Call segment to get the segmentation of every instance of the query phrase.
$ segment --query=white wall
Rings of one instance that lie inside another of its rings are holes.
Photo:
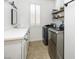
[[[38,37],[39,39],[42,39],[42,27],[43,25],[48,24],[52,22],[52,14],[51,13],[52,13],[52,10],[55,7],[55,0],[14,0],[15,4],[17,6],[18,9],[17,9],[17,21],[18,21],[18,27],[22,27],[24,28],[30,26],[30,5],[32,3],[40,4],[40,8],[42,9],[40,11],[41,12],[41,15],[40,18],[41,20],[40,20],[40,23],[41,25],[40,26],[34,26],[30,28],[33,30],[31,31],[32,33],[31,33],[31,38],[34,39],[38,40]],[[10,17],[10,7],[7,7],[8,5],[5,5],[5,19],[4,19],[5,20],[5,28],[9,26],[10,29],[12,27],[10,23],[11,22],[11,17]],[[9,1],[12,1],[12,0],[9,0]],[[9,13],[8,12],[9,12]],[[8,15],[9,14],[9,15]]]
[[[55,0],[44,0],[42,1],[41,2],[41,25],[45,25],[51,23],[52,23],[53,18],[52,13],[52,11],[55,7]]]
[[[30,0],[5,0],[4,3],[4,19],[5,17],[4,22],[4,26],[5,30],[7,30],[13,27],[11,24],[11,10],[12,6],[7,2],[10,1],[14,1],[17,8],[18,8],[17,11],[17,19],[18,27],[28,27],[29,25],[29,21],[30,15],[29,17],[30,11],[29,13],[30,9],[29,11],[30,6],[29,8],[29,3],[26,2]]]
[[[31,30],[29,31],[31,31],[30,35],[31,41],[43,40],[42,39],[42,26],[48,24],[52,23],[53,18],[52,20],[52,16],[51,12],[52,14],[52,9],[54,9],[55,1],[56,0],[31,0],[31,3],[35,3],[40,5],[40,25],[31,26]]]
[[[7,30],[10,28],[12,28],[11,21],[11,10],[12,6],[10,5],[5,1],[4,2],[4,29]]]
[[[11,9],[15,9],[15,8],[13,8],[13,6],[10,5],[9,2],[13,1],[13,0],[4,0],[4,28],[6,30],[10,29],[9,29],[14,27],[14,25],[11,25]],[[14,4],[17,6],[16,0]],[[18,20],[18,17],[17,20]],[[17,24],[18,24],[18,21]],[[17,14],[18,14],[18,13]],[[18,16],[18,15],[17,15]]]
[[[65,6],[65,30],[64,43],[64,59],[75,59],[75,2],[73,2],[69,4],[68,5],[66,8]]]
[[[17,2],[18,12],[18,23],[19,25],[17,26],[22,27],[28,27],[29,25],[30,12],[29,1],[30,0],[15,0],[16,4]]]
[[[47,24],[51,22],[52,22],[51,17],[52,17],[51,13],[53,8],[55,4],[55,0],[15,0],[16,4],[17,2],[18,12],[18,19],[19,21],[18,22],[20,27],[27,27],[30,23],[30,4],[33,3],[40,4],[41,6],[41,25]]]

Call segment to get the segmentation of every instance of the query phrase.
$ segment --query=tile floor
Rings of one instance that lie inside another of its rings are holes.
[[[29,47],[27,59],[50,59],[48,52],[48,47],[44,45],[42,41],[33,41],[35,42],[30,42]]]

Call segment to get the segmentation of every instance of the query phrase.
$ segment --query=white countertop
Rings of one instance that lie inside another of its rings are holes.
[[[6,31],[4,31],[4,40],[12,40],[23,39],[25,35],[28,31],[28,28],[18,28],[14,29],[16,28],[12,29],[14,28],[11,29]]]

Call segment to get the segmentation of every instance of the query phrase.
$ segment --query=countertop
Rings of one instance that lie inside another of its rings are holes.
[[[8,40],[12,40],[23,39],[24,37],[27,33],[29,28],[15,28],[17,29],[13,28],[12,29],[5,31],[4,32],[4,41]]]

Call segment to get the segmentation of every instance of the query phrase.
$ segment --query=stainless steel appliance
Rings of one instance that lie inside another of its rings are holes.
[[[42,27],[42,31],[43,37],[43,43],[46,45],[48,45],[48,28],[53,27],[50,25],[46,25]]]
[[[61,31],[58,31],[52,28],[49,28],[48,31],[48,51],[51,59],[64,59],[64,46],[63,33],[65,32]]]
[[[52,23],[54,24],[46,25],[45,24],[42,28],[43,38],[43,43],[46,45],[48,45],[48,29],[51,28],[56,28],[56,24]]]
[[[44,26],[43,28],[42,26],[42,30],[43,38],[43,43],[46,45],[48,45],[48,27]]]

